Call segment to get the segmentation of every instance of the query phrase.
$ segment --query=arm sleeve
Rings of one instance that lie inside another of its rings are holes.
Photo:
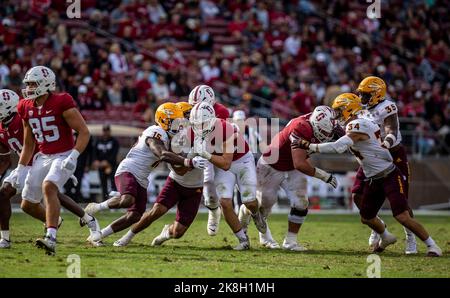
[[[315,151],[321,153],[343,153],[348,150],[349,147],[353,145],[353,140],[349,137],[346,135],[333,142],[331,142],[319,144],[314,144],[310,145],[310,149],[311,148]]]

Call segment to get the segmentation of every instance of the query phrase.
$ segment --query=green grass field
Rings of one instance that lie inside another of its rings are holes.
[[[236,244],[235,238],[222,219],[218,236],[211,237],[206,234],[206,214],[199,214],[196,220],[182,239],[168,241],[161,247],[152,247],[148,245],[154,237],[159,234],[164,224],[172,221],[175,214],[168,214],[134,239],[134,243],[125,248],[115,248],[111,244],[125,232],[110,236],[105,242],[107,246],[95,248],[91,247],[84,241],[88,234],[87,229],[78,227],[77,218],[64,212],[64,223],[58,234],[57,256],[48,256],[33,246],[34,239],[42,234],[43,230],[42,224],[23,214],[13,214],[11,226],[13,245],[11,249],[0,250],[0,277],[66,277],[67,255],[76,254],[80,256],[82,277],[225,277],[366,277],[368,249],[367,245],[368,229],[360,223],[357,215],[310,215],[301,232],[301,243],[310,248],[308,252],[291,252],[264,249],[259,246],[256,229],[252,226],[249,231],[253,247],[250,251],[236,252],[230,248]],[[391,231],[398,236],[399,241],[381,255],[381,277],[450,277],[450,219],[446,217],[418,217],[431,233],[444,252],[444,258],[428,258],[424,256],[425,249],[423,242],[419,244],[419,255],[407,256],[403,255],[404,243],[404,235],[400,226],[389,216],[383,216]],[[285,215],[272,215],[269,221],[274,238],[281,243],[287,224]],[[120,214],[118,213],[106,213],[97,215],[103,227]]]

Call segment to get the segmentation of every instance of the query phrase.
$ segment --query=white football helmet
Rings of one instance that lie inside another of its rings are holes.
[[[246,115],[244,111],[242,110],[237,110],[233,112],[233,120],[236,121],[242,120],[246,120]]]
[[[204,138],[213,130],[216,119],[214,108],[208,102],[202,102],[195,105],[192,109],[190,115],[190,123],[193,129],[195,135]]]
[[[0,121],[2,121],[6,119],[10,116],[15,112],[17,112],[17,106],[19,102],[19,97],[14,91],[7,89],[1,89],[0,92]]]
[[[311,123],[315,137],[321,142],[327,142],[331,140],[333,135],[333,130],[335,126],[334,111],[328,106],[323,105],[321,106],[317,106],[312,113],[309,119],[310,124]]]
[[[50,92],[56,90],[56,77],[54,73],[50,68],[43,66],[35,66],[27,71],[23,80],[23,82],[26,86],[26,88],[22,89],[22,93],[25,98],[30,99],[34,99]],[[36,83],[36,87],[30,87],[28,84],[31,83]]]
[[[215,99],[215,95],[213,90],[210,86],[206,85],[198,85],[190,92],[188,100],[189,104],[194,105],[201,102],[206,102],[210,104],[212,107],[216,103]]]

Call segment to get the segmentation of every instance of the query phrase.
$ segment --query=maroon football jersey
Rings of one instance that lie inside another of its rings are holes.
[[[18,111],[21,117],[29,123],[33,131],[34,137],[40,152],[47,154],[55,154],[71,150],[74,146],[74,138],[72,133],[72,129],[64,119],[63,116],[63,112],[76,107],[76,105],[72,97],[67,93],[62,93],[54,94],[52,93],[44,103],[42,106],[38,107],[35,106],[34,100],[28,99],[24,99],[19,102]]]
[[[266,157],[271,156],[269,155],[274,154],[275,150],[278,150],[278,158],[276,162],[271,164],[270,165],[277,170],[282,171],[286,171],[295,170],[292,158],[291,146],[291,142],[290,137],[293,132],[297,136],[307,140],[313,143],[320,143],[314,136],[313,129],[309,121],[308,122],[311,113],[292,119],[283,130],[282,130],[275,136],[270,145],[268,151],[263,155]],[[265,159],[267,162],[268,158]]]
[[[237,132],[237,128],[230,123],[223,119],[216,119],[215,126],[214,130],[208,135],[207,140],[213,147],[216,143],[216,139],[221,138],[220,144],[222,145],[222,149],[225,141],[229,139],[233,134],[237,133],[237,137],[235,137],[234,142],[234,148],[233,161],[237,160],[249,152],[249,148],[248,144],[241,133]],[[193,142],[194,138],[194,132],[190,126],[188,134],[190,141]],[[216,152],[212,152],[212,154],[221,155],[221,153]]]
[[[10,123],[6,125],[0,122],[0,143],[9,148],[13,151],[20,156],[23,146],[23,125],[22,120],[19,114],[15,114],[12,119]],[[35,151],[34,153],[38,152],[38,148],[39,147],[35,146]],[[29,165],[31,165],[33,159],[31,159]]]
[[[215,103],[213,107],[215,112],[216,117],[222,119],[226,120],[226,119],[230,118],[230,114],[227,108],[223,105],[219,103]]]

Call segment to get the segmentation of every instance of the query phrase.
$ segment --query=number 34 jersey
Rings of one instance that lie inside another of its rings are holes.
[[[379,125],[381,129],[381,138],[383,139],[387,136],[384,127],[384,122],[387,117],[398,113],[398,109],[396,105],[393,101],[388,100],[384,100],[378,104],[373,107],[363,111],[360,115],[361,118],[365,118]],[[402,139],[400,131],[398,131],[397,138],[393,146],[399,145]],[[397,127],[400,127],[398,117],[397,119]]]
[[[133,175],[142,187],[147,188],[148,184],[148,177],[150,173],[159,163],[159,158],[154,155],[146,143],[147,138],[154,138],[162,141],[167,149],[169,148],[169,138],[166,132],[160,127],[156,125],[153,125],[144,130],[140,136],[136,144],[131,148],[126,157],[119,165],[116,172],[116,176],[122,173],[127,172]]]
[[[367,135],[369,139],[362,141],[355,142],[350,148],[350,150],[357,159],[359,164],[360,164],[366,177],[370,178],[378,174],[392,166],[393,159],[389,151],[381,146],[380,129],[377,124],[365,118],[358,118],[353,120],[346,125],[346,134],[353,132],[358,133],[363,133]]]
[[[40,152],[47,154],[55,154],[65,152],[74,148],[74,137],[72,131],[72,129],[63,117],[64,111],[77,107],[72,97],[67,93],[51,93],[42,106],[35,106],[34,100],[28,99],[23,99],[19,101],[18,108],[18,112],[21,118],[28,122],[33,132],[35,140]]]
[[[0,123],[0,143],[4,145],[5,147],[9,148],[13,151],[20,156],[22,150],[23,144],[23,125],[21,117],[16,113],[13,117],[10,123],[7,125]],[[35,145],[35,154],[38,150],[38,147]],[[30,164],[31,166],[32,161],[31,159]]]

